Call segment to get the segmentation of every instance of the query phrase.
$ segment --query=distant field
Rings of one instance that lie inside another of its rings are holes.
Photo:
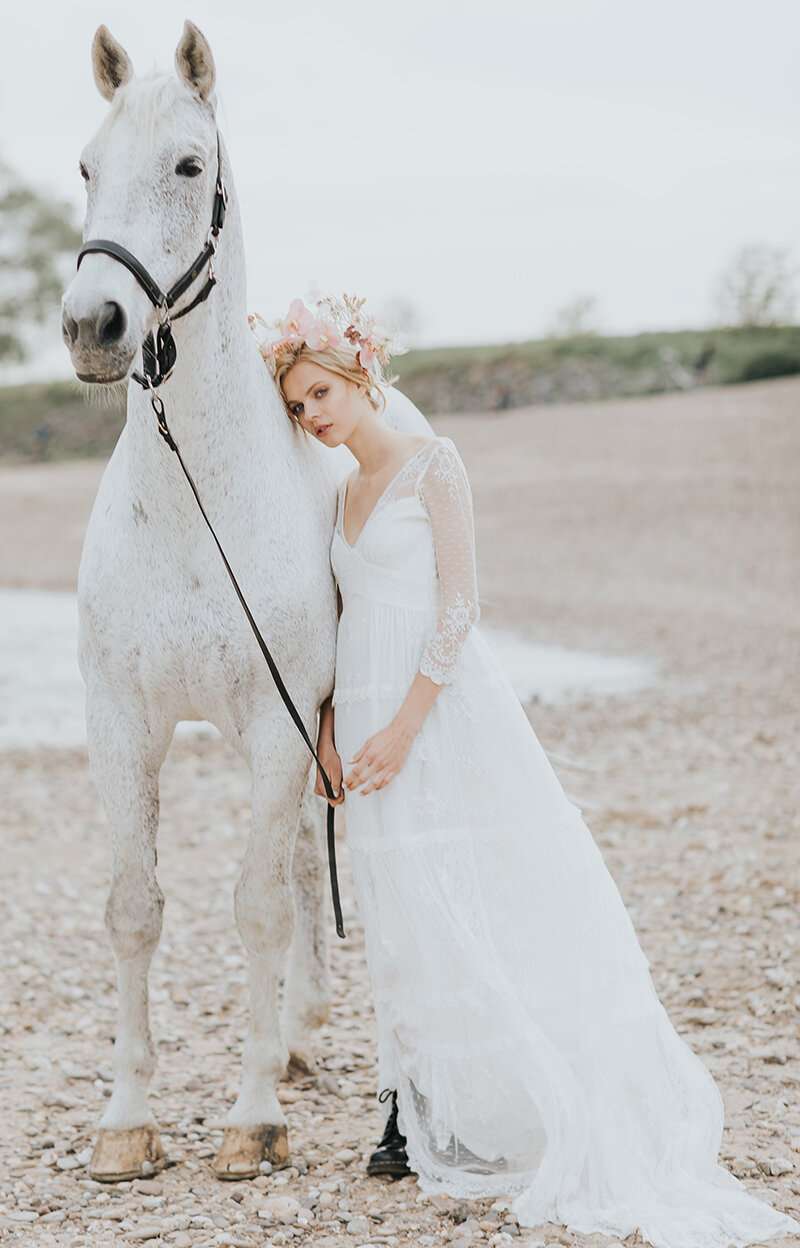
[[[735,329],[642,334],[623,337],[587,336],[485,346],[415,350],[394,360],[399,385],[426,414],[497,411],[556,402],[602,399],[688,390],[706,385],[743,382],[800,373],[800,326],[769,329]],[[65,381],[0,388],[0,460],[24,460],[105,457],[110,453],[125,420],[123,406],[87,404],[77,382]]]
[[[575,338],[537,340],[515,344],[416,351],[395,360],[400,385],[424,411],[434,413],[500,410],[544,403],[601,399],[687,390],[707,384],[731,384],[800,373],[800,326],[769,329],[736,329],[643,334],[615,337],[591,335]]]

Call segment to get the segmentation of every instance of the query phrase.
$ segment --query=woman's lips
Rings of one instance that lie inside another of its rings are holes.
[[[324,436],[324,435],[332,426],[330,422],[329,424],[323,425],[317,428],[316,433],[318,437]]]

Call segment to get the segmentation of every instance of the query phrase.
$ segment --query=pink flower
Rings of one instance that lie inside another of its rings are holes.
[[[321,319],[315,321],[313,327],[306,332],[305,338],[308,346],[313,350],[323,350],[327,348],[334,348],[340,346],[342,340],[334,325]]]
[[[280,329],[288,340],[298,340],[307,339],[308,333],[312,331],[315,324],[313,313],[306,307],[302,299],[296,297],[290,304],[286,317],[281,324]]]
[[[377,353],[377,346],[371,337],[362,338],[361,345],[357,354],[359,361],[364,368],[368,371]]]
[[[278,354],[280,350],[287,346],[297,343],[298,339],[296,335],[286,336],[280,339],[265,342],[261,344],[260,349],[263,358],[274,357]]]

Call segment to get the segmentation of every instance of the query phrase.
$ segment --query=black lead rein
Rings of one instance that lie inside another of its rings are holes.
[[[163,292],[147,270],[129,250],[111,240],[93,239],[84,243],[77,256],[77,268],[87,253],[100,252],[110,255],[129,269],[157,309],[159,320],[158,332],[149,331],[142,344],[143,374],[134,370],[131,375],[143,389],[150,391],[150,401],[157,419],[158,431],[177,458],[222,558],[226,569],[282,699],[319,769],[328,801],[327,818],[327,846],[332,896],[337,935],[345,939],[335,855],[335,808],[331,801],[335,796],[330,778],[322,765],[301,718],[242,593],[233,571],[200,499],[197,487],[168,428],[163,401],[155,391],[172,373],[177,357],[177,350],[171,330],[171,321],[181,317],[207,298],[216,281],[213,266],[219,232],[223,227],[228,198],[221,172],[220,137],[217,131],[217,174],[211,224],[204,247],[190,267],[167,292]],[[170,315],[174,303],[195,281],[206,263],[209,267],[206,282],[194,299],[178,313]]]

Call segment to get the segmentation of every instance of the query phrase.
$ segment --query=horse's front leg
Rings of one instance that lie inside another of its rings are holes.
[[[288,1051],[281,1033],[278,1006],[278,987],[293,934],[295,911],[292,886],[292,863],[303,789],[308,769],[307,749],[281,708],[281,719],[272,718],[252,734],[251,758],[253,826],[235,892],[235,911],[238,930],[249,959],[250,1021],[244,1048],[240,1093],[225,1120],[224,1139],[211,1167],[220,1179],[239,1179],[257,1176],[261,1162],[267,1160],[277,1167],[288,1165],[289,1151],[285,1118],[277,1098],[277,1086],[287,1067]]]
[[[87,700],[87,736],[91,774],[105,809],[112,833],[112,880],[105,911],[105,921],[116,959],[118,992],[118,1017],[113,1056],[114,1082],[111,1097],[103,1115],[88,1172],[96,1181],[117,1182],[153,1173],[166,1163],[157,1128],[146,1097],[156,1062],[149,1024],[148,979],[149,965],[160,938],[164,898],[156,877],[156,841],[159,809],[158,776],[174,730],[174,724],[149,725],[96,683],[90,685]]]
[[[316,1072],[317,1064],[314,1049],[314,1034],[330,1017],[330,984],[327,931],[328,921],[326,859],[324,843],[324,823],[327,804],[314,793],[310,778],[305,787],[294,854],[292,875],[296,910],[296,919],[283,994],[282,1029],[289,1051],[290,1071],[303,1075]]]

